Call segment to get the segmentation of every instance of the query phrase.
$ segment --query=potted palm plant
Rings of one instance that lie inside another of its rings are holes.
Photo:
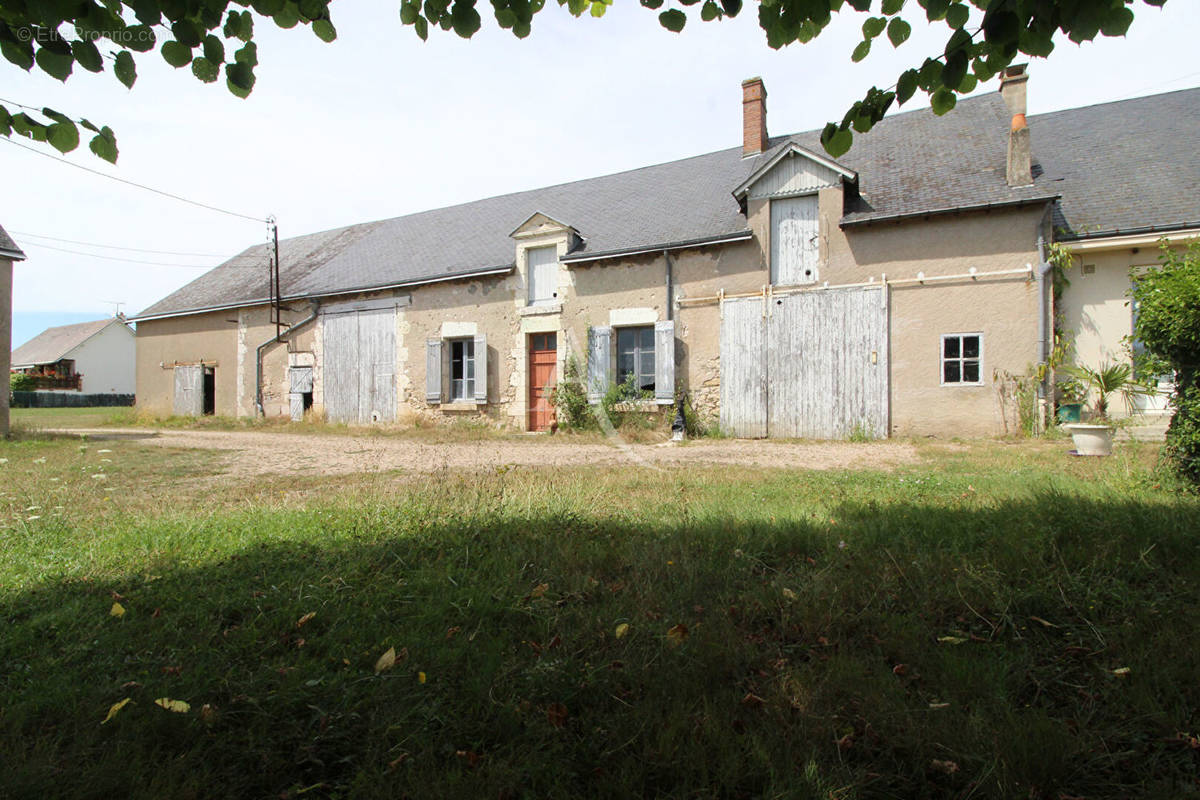
[[[1112,395],[1118,394],[1124,399],[1127,409],[1132,409],[1132,401],[1135,396],[1146,394],[1148,390],[1134,379],[1132,365],[1125,363],[1105,363],[1096,368],[1081,366],[1070,367],[1068,372],[1082,384],[1086,392],[1085,396],[1095,396],[1090,421],[1071,423],[1063,426],[1071,433],[1076,455],[1084,456],[1111,456],[1114,427],[1109,416],[1109,403]]]

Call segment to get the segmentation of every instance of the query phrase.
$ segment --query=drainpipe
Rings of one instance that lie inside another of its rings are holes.
[[[1048,355],[1049,327],[1047,318],[1048,307],[1046,295],[1046,276],[1052,268],[1047,258],[1044,237],[1039,235],[1037,243],[1039,262],[1035,271],[1037,283],[1038,297],[1038,323],[1039,327],[1038,356],[1039,363],[1045,363]],[[1039,402],[1045,414],[1047,394],[1047,385],[1051,377],[1048,371],[1046,375],[1039,383],[1038,388]]]
[[[674,320],[673,283],[673,267],[669,251],[664,249],[663,254],[666,266],[666,320]]]
[[[309,316],[290,326],[284,331],[261,344],[256,349],[256,411],[259,416],[265,416],[263,401],[263,357],[265,349],[275,343],[286,341],[286,336],[316,319],[320,305],[318,300],[311,300],[311,311]]]

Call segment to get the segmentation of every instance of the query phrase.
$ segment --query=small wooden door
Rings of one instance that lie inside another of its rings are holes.
[[[549,430],[554,416],[551,401],[551,393],[556,381],[557,337],[555,333],[530,334],[529,341],[529,372],[528,427],[530,431],[542,431]]]

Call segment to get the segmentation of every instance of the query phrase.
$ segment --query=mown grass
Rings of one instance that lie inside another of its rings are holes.
[[[218,456],[141,447],[136,441],[94,444],[33,439],[2,445],[0,520],[0,747],[4,796],[137,797],[1033,797],[1177,797],[1197,794],[1200,693],[1194,614],[1200,595],[1200,501],[1155,486],[1152,447],[1128,445],[1111,461],[1068,459],[1060,446],[977,445],[927,449],[928,463],[890,473],[707,469],[501,470],[469,474],[340,476],[311,483],[280,475],[237,484],[221,475]],[[160,697],[185,700],[192,708],[178,715],[153,704]],[[393,647],[397,665],[376,674],[376,661]],[[133,701],[101,726],[112,703]]]

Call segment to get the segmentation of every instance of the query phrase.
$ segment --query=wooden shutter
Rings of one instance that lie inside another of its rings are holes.
[[[675,387],[675,333],[673,320],[655,322],[654,330],[655,376],[655,400],[660,404],[673,404]]]
[[[443,344],[441,339],[428,339],[427,344],[426,373],[426,402],[437,404],[442,403],[442,389],[443,385],[442,368],[442,356]]]
[[[771,263],[771,282],[776,285],[791,285],[815,283],[818,277],[819,243],[818,200],[816,195],[770,200],[771,231],[770,235]]]
[[[203,414],[203,365],[178,365],[174,367],[174,396],[173,411],[176,416],[199,416]]]
[[[291,367],[289,370],[289,389],[291,393],[304,393],[313,391],[313,367],[302,366],[300,367]]]
[[[556,300],[558,273],[558,258],[556,246],[530,248],[526,251],[527,271],[529,286],[529,303],[552,303]]]
[[[477,334],[474,338],[474,395],[476,404],[486,404],[488,400],[488,354],[486,338],[486,334]]]
[[[587,360],[588,392],[588,402],[592,404],[598,404],[608,390],[611,378],[611,353],[612,327],[591,327],[588,334],[588,356]]]

